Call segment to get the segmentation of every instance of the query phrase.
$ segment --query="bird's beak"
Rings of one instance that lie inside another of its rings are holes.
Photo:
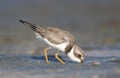
[[[79,60],[82,62],[79,63],[83,63],[83,59]]]
[[[83,63],[83,61],[82,59],[80,63]]]

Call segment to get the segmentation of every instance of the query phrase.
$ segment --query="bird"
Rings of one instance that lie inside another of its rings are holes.
[[[55,56],[55,57],[61,64],[65,64],[65,63],[58,55],[58,51],[65,53],[71,60],[75,62],[82,63],[84,59],[85,55],[85,53],[80,47],[75,44],[75,40],[73,36],[73,35],[66,31],[62,29],[56,27],[46,26],[41,26],[34,24],[28,22],[23,20],[19,20],[19,22],[20,22],[26,26],[30,27],[34,32],[36,36],[36,38],[37,38],[44,41],[45,42],[50,46],[44,49],[44,53],[45,59],[47,64],[51,64],[50,63],[48,59],[48,55],[47,54],[48,50],[52,48],[57,50],[57,51],[54,56]]]

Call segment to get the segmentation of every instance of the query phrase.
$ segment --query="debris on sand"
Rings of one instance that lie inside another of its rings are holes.
[[[100,62],[93,62],[93,66],[97,66],[100,65]]]

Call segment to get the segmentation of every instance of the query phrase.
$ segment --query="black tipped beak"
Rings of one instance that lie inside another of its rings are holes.
[[[20,20],[18,21],[24,24],[24,21],[22,20]]]
[[[83,63],[83,61],[82,59],[80,63]]]

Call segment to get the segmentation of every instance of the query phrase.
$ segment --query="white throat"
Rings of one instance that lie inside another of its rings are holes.
[[[74,54],[74,49],[75,51],[74,47],[75,46],[73,46],[70,52],[67,54],[70,59],[77,62],[81,62],[80,61]]]

